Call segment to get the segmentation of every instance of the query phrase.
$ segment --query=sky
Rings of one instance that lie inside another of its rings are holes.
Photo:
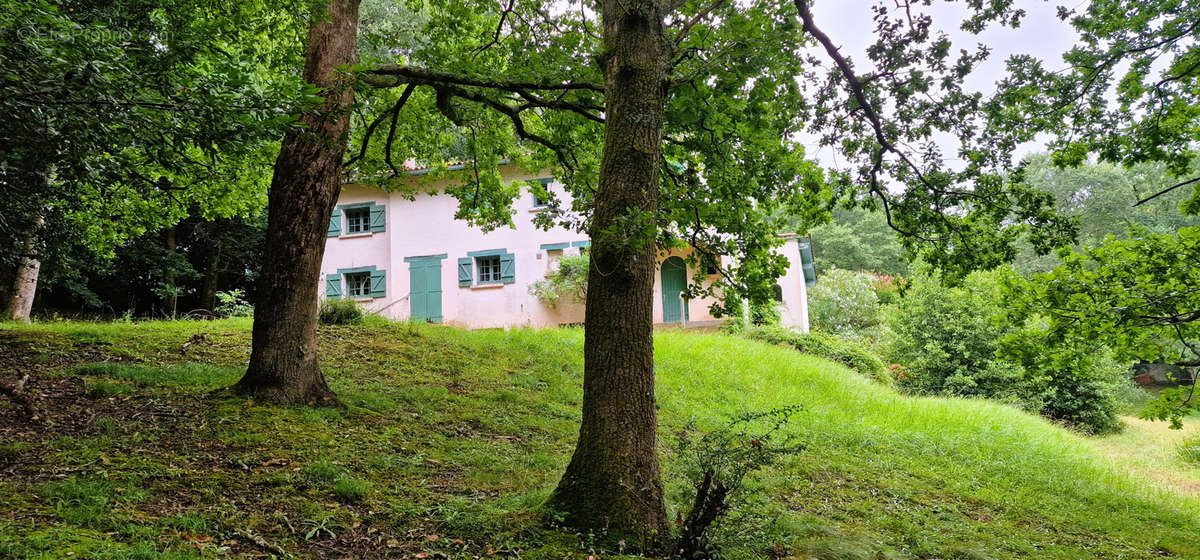
[[[1028,12],[1018,29],[996,27],[976,36],[960,30],[959,26],[967,12],[963,2],[935,1],[929,7],[922,6],[920,10],[931,15],[936,27],[947,32],[956,48],[970,48],[981,42],[993,49],[990,58],[968,78],[967,88],[986,93],[992,91],[995,83],[1003,77],[1005,59],[1014,54],[1030,54],[1047,61],[1047,69],[1065,68],[1060,55],[1074,44],[1077,35],[1068,23],[1057,19],[1057,7],[1062,4],[1072,9],[1084,8],[1086,0],[1058,0],[1047,2],[1039,0],[1016,0],[1014,4]],[[859,68],[866,68],[865,50],[871,40],[874,27],[870,7],[880,0],[815,0],[812,8],[815,21],[838,45],[843,55],[854,59]],[[815,141],[804,140],[807,153],[827,165],[834,163],[832,148],[818,149]],[[1017,157],[1044,149],[1044,141],[1021,146]],[[943,145],[948,164],[958,148],[954,145]],[[830,62],[822,50],[818,54],[824,64]]]

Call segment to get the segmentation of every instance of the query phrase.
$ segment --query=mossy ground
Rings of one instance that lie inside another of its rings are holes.
[[[327,378],[348,408],[341,410],[269,406],[218,391],[236,381],[249,353],[249,321],[118,324],[53,323],[0,327],[0,367],[7,372],[36,371],[35,388],[47,391],[53,425],[24,426],[7,403],[0,403],[0,558],[196,558],[280,556],[303,558],[582,558],[620,553],[591,549],[597,535],[576,535],[546,527],[540,507],[568,460],[580,418],[582,334],[577,330],[463,332],[449,328],[373,322],[362,326],[321,328],[320,351]],[[1132,476],[1097,448],[1097,443],[1010,408],[980,401],[904,397],[829,362],[780,348],[723,335],[658,332],[656,344],[663,440],[689,422],[711,429],[742,412],[799,404],[806,408],[790,426],[808,447],[759,477],[722,533],[728,558],[792,557],[825,559],[1200,558],[1200,500]],[[669,452],[664,461],[673,508],[685,503],[687,482],[676,478]],[[206,341],[181,352],[184,342],[203,332]]]

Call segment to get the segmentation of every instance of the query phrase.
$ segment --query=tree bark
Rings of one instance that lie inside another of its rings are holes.
[[[327,5],[327,17],[315,20],[307,38],[304,78],[323,90],[324,103],[301,117],[303,128],[284,136],[268,196],[268,224],[259,289],[260,293],[253,326],[251,355],[246,375],[234,386],[234,390],[270,402],[334,406],[340,405],[319,369],[316,345],[318,282],[329,220],[339,191],[353,99],[352,79],[337,68],[355,62],[359,0],[330,0]]]
[[[585,317],[585,353],[583,415],[579,439],[571,461],[549,504],[569,527],[598,532],[648,551],[659,548],[670,538],[657,451],[652,311],[655,264],[654,239],[660,175],[662,123],[665,117],[666,84],[670,47],[662,26],[668,7],[664,0],[603,1],[604,51],[601,57],[606,83],[605,141],[590,233],[592,244]]]
[[[178,296],[174,291],[176,287],[176,275],[172,272],[168,272],[164,277],[164,283],[168,285],[172,290],[170,295],[166,299],[165,304],[169,311],[170,317],[173,321],[176,317],[177,311]],[[165,247],[169,253],[174,254],[177,248],[176,227],[172,226],[165,230]]]
[[[223,229],[215,224],[211,224],[209,235],[210,242],[204,260],[202,285],[200,296],[199,307],[209,311],[215,311],[216,305],[216,294],[219,284],[220,259],[222,250],[222,243],[219,234]]]
[[[22,252],[10,286],[6,292],[7,300],[4,305],[2,319],[29,323],[40,272],[40,259],[37,255],[37,242],[43,223],[43,217],[39,214],[31,224],[27,232],[22,248]]]

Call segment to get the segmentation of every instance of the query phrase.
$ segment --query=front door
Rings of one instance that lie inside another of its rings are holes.
[[[661,281],[663,301],[663,323],[676,323],[688,320],[688,313],[681,296],[686,287],[687,275],[686,263],[679,257],[672,256],[663,261],[661,268]]]
[[[420,258],[411,257],[406,259],[410,264],[410,319],[439,324],[442,320],[441,259],[437,257]]]

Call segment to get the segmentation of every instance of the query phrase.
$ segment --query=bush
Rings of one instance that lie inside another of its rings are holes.
[[[826,358],[844,365],[876,381],[886,385],[892,385],[892,378],[882,360],[869,352],[834,336],[822,333],[803,334],[782,328],[764,328],[760,327],[746,330],[744,336],[753,339],[774,344],[790,346],[802,352]]]
[[[227,292],[217,292],[216,297],[219,303],[214,311],[219,317],[249,317],[253,316],[254,307],[244,299],[244,291],[239,289],[235,289]]]
[[[814,287],[809,290],[809,310],[813,329],[829,333],[838,333],[869,328],[880,323],[880,304],[874,285],[874,278],[868,274],[833,268],[825,273]]]
[[[586,301],[587,289],[587,277],[590,265],[588,255],[579,255],[563,256],[558,261],[558,266],[552,271],[548,273],[545,279],[535,282],[530,288],[530,293],[535,296],[549,307],[554,308],[564,297],[571,301],[581,303]]]
[[[886,324],[893,332],[888,358],[904,367],[898,381],[899,388],[911,393],[991,398],[1013,404],[1091,433],[1107,433],[1121,429],[1118,414],[1123,385],[1128,383],[1128,368],[1112,359],[1110,350],[1095,341],[1063,340],[1052,335],[1036,315],[1018,319],[1011,318],[1004,304],[1013,297],[1001,281],[1008,272],[998,271],[970,274],[959,287],[947,287],[926,271],[917,274],[903,297],[887,311]]]
[[[338,299],[340,300],[327,300],[322,302],[319,311],[319,322],[323,325],[351,325],[360,324],[363,322],[365,314],[361,307],[355,302],[351,300]]]

